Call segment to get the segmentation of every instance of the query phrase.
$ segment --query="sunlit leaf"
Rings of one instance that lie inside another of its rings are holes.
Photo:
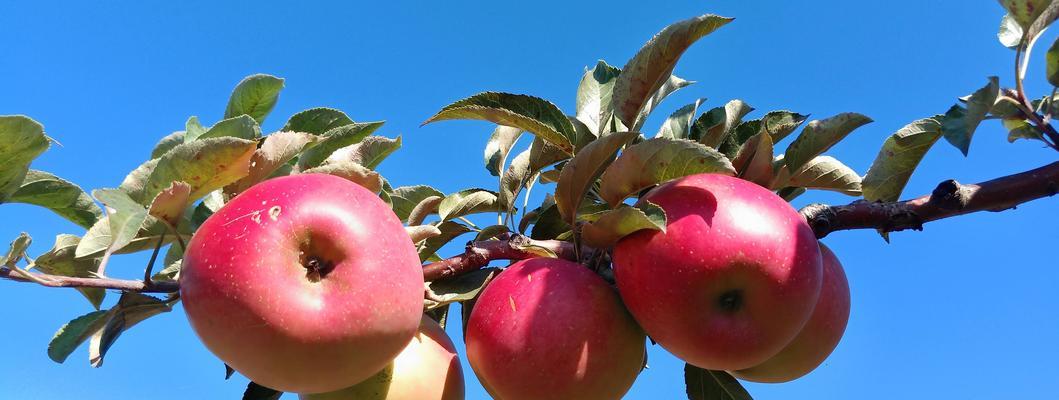
[[[63,363],[74,350],[87,340],[95,333],[102,329],[109,319],[109,311],[94,311],[76,318],[60,327],[51,340],[48,346],[48,355],[55,363]]]
[[[175,147],[160,158],[143,186],[142,198],[135,198],[136,192],[130,192],[136,201],[142,204],[146,204],[175,181],[182,181],[191,185],[190,201],[197,200],[209,192],[235,182],[248,174],[250,161],[257,147],[256,141],[228,137],[201,139]]]
[[[941,125],[936,118],[928,118],[915,121],[902,128],[888,138],[862,181],[862,191],[865,199],[871,201],[896,201],[899,197],[913,172],[929,149],[941,136]]]
[[[599,133],[603,131],[600,125],[605,123],[602,118],[613,113],[612,106],[612,96],[614,83],[622,70],[608,64],[604,60],[599,60],[595,67],[585,73],[578,87],[576,102],[576,118],[582,122],[593,132]]]
[[[110,225],[111,241],[108,247],[111,252],[126,246],[134,239],[148,216],[148,212],[146,208],[132,199],[128,194],[119,189],[97,189],[92,192],[94,197],[104,203],[108,210],[108,220]]]
[[[374,193],[379,193],[382,189],[382,179],[378,172],[374,171],[354,162],[346,161],[340,162],[330,163],[303,171],[303,173],[317,173],[333,175],[341,177],[356,183]]]
[[[56,237],[55,243],[51,250],[37,257],[34,261],[34,269],[53,275],[90,278],[94,277],[101,260],[97,258],[76,258],[76,250],[81,238],[75,235],[61,234]],[[78,288],[76,289],[98,310],[106,294],[102,288]]]
[[[319,135],[336,128],[354,123],[354,121],[341,111],[331,108],[319,107],[305,110],[295,114],[287,121],[281,131],[289,131],[309,133]]]
[[[796,187],[834,191],[854,196],[861,196],[861,177],[853,170],[839,161],[829,156],[818,156],[808,162],[798,170],[790,174],[789,179],[782,183],[782,186]]]
[[[124,292],[116,305],[107,312],[109,318],[104,326],[93,334],[90,342],[89,353],[89,360],[92,367],[100,367],[107,352],[121,334],[132,327],[146,319],[159,314],[171,311],[171,307],[160,300],[150,296],[132,292]]]
[[[250,116],[259,123],[263,123],[266,117],[273,109],[284,86],[284,79],[264,74],[256,74],[244,78],[236,87],[231,95],[225,111],[224,118],[230,118],[245,114]]]
[[[683,106],[668,117],[663,123],[660,129],[654,137],[664,137],[678,139],[689,139],[693,123],[699,107],[705,99],[698,99],[693,103]]]
[[[303,151],[301,155],[298,159],[298,165],[302,170],[318,166],[327,159],[331,154],[340,149],[360,142],[369,135],[370,135],[383,125],[384,121],[375,121],[377,122],[355,123],[349,124],[336,128],[330,130],[321,135],[321,140],[314,146]]]
[[[154,147],[151,154],[151,159],[155,159],[160,157],[173,148],[182,143],[184,143],[185,131],[176,131],[162,138]]]
[[[412,242],[417,244],[429,238],[441,235],[442,233],[435,225],[416,225],[414,226],[409,226],[405,227],[406,232]]]
[[[498,193],[476,188],[463,190],[446,196],[440,203],[438,207],[438,213],[441,220],[446,220],[477,213],[503,211],[505,210],[498,201]]]
[[[268,135],[259,148],[255,150],[251,158],[247,175],[224,189],[229,193],[239,193],[271,176],[275,171],[296,157],[303,151],[319,142],[319,137],[308,133],[288,131],[282,131]]]
[[[247,115],[242,115],[223,120],[214,125],[193,140],[198,140],[207,138],[228,137],[233,137],[251,140],[258,140],[261,136],[261,129],[257,121]],[[184,140],[189,141],[191,135],[187,135]]]
[[[690,131],[689,139],[697,141],[709,147],[716,148],[720,145],[731,131],[741,123],[743,117],[754,109],[743,101],[736,99],[728,102],[725,106],[713,108],[700,116],[693,124]]]
[[[375,169],[384,159],[401,147],[402,143],[401,135],[394,139],[380,136],[368,136],[358,143],[338,149],[325,160],[325,164],[335,162],[353,162],[371,169]]]
[[[736,177],[756,183],[762,186],[768,187],[773,178],[774,171],[773,166],[774,143],[771,135],[765,132],[761,132],[753,136],[743,144],[736,156],[731,161],[733,166],[738,173]]]
[[[493,176],[499,176],[504,169],[508,154],[521,135],[523,131],[522,129],[500,125],[498,125],[494,130],[488,142],[484,151],[484,160],[486,168]]]
[[[620,149],[638,136],[638,132],[620,132],[605,136],[591,143],[584,148],[563,167],[555,192],[554,199],[560,213],[566,221],[571,222],[576,218],[576,212],[588,191],[595,183],[597,179],[611,163]]]
[[[788,147],[784,153],[787,167],[791,170],[797,170],[810,160],[826,151],[843,139],[854,130],[873,121],[864,115],[853,113],[843,113],[827,119],[810,121],[799,135]]]
[[[399,187],[388,193],[391,203],[391,207],[400,220],[404,221],[407,220],[412,211],[420,202],[429,197],[436,196],[440,198],[444,197],[443,193],[429,186],[423,185],[418,185],[414,186],[409,186]]]
[[[436,226],[441,232],[441,234],[430,238],[420,244],[418,250],[420,259],[424,261],[434,254],[443,246],[461,235],[472,232],[470,228],[462,224],[452,221],[446,221]]]
[[[601,176],[600,195],[610,206],[617,206],[626,198],[654,185],[685,176],[700,173],[720,173],[728,175],[735,175],[736,171],[729,160],[722,154],[699,143],[688,140],[655,138],[628,147],[605,171]]]
[[[31,204],[46,208],[74,223],[86,229],[92,226],[102,215],[102,211],[89,195],[76,185],[47,172],[35,170],[29,170],[21,186],[10,197],[7,201],[12,202]]]
[[[0,202],[4,202],[21,187],[29,170],[29,164],[49,147],[49,140],[43,131],[43,126],[37,122],[25,116],[15,115],[11,116],[0,116]]]
[[[177,225],[185,210],[189,204],[189,197],[191,190],[190,185],[180,181],[173,181],[171,186],[161,191],[152,201],[148,209],[148,214],[173,226]]]
[[[569,158],[568,154],[536,137],[528,149],[520,153],[513,159],[501,178],[501,184],[498,199],[503,206],[509,209],[513,207],[515,199],[533,178],[544,168],[550,165]]]
[[[468,119],[486,120],[497,124],[518,128],[532,133],[567,153],[573,153],[575,138],[574,127],[558,107],[547,101],[533,96],[493,92],[483,92],[450,104],[422,124],[445,120]]]
[[[665,231],[666,225],[666,219],[664,211],[659,207],[649,202],[644,202],[634,207],[621,204],[618,208],[586,216],[590,221],[582,226],[581,231],[582,238],[586,245],[597,248],[609,248],[618,242],[621,238],[644,229],[648,229]]]

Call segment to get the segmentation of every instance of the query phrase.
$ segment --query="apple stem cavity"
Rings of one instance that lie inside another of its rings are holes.
[[[718,298],[718,305],[721,310],[728,313],[734,313],[740,310],[743,304],[743,294],[741,290],[732,290],[722,293]]]
[[[335,265],[331,262],[316,256],[310,256],[307,261],[303,264],[307,271],[306,276],[309,281],[316,283],[322,281],[330,272],[334,270]]]

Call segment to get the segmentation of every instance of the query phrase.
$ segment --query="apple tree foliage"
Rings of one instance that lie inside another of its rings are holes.
[[[694,83],[672,73],[681,55],[697,41],[733,21],[729,18],[707,14],[671,24],[653,37],[621,68],[601,61],[583,74],[576,88],[576,109],[563,111],[546,99],[523,94],[484,92],[451,103],[423,123],[472,118],[495,124],[484,149],[484,167],[498,181],[494,188],[470,188],[447,194],[426,185],[394,187],[374,169],[402,145],[402,138],[376,135],[383,121],[356,122],[344,112],[323,106],[292,114],[278,132],[264,134],[260,127],[278,101],[285,80],[265,74],[249,76],[237,84],[226,106],[223,119],[206,125],[193,115],[180,130],[161,138],[142,163],[113,187],[87,191],[54,174],[30,168],[33,160],[54,143],[39,122],[22,115],[0,116],[0,202],[31,204],[44,207],[84,229],[83,233],[58,235],[51,250],[34,258],[25,253],[32,239],[23,232],[0,258],[3,277],[53,286],[75,286],[95,310],[76,317],[58,329],[47,350],[49,358],[61,364],[84,342],[89,342],[89,362],[98,367],[122,333],[144,320],[172,310],[184,246],[202,222],[240,192],[268,178],[299,173],[325,173],[344,177],[379,194],[407,226],[424,264],[443,260],[438,249],[453,241],[507,240],[519,236],[573,243],[580,260],[610,278],[607,250],[624,236],[641,229],[666,229],[665,212],[651,203],[635,205],[633,200],[655,185],[687,175],[708,172],[739,177],[765,187],[790,200],[809,190],[829,190],[872,202],[895,202],[926,153],[942,138],[965,154],[979,125],[998,119],[1012,140],[1033,140],[1059,151],[1059,136],[1049,122],[1058,107],[1054,93],[1032,101],[1022,90],[1028,55],[1043,30],[1059,16],[1059,3],[1046,0],[1000,0],[1006,11],[997,38],[1016,53],[1015,88],[1004,88],[996,76],[942,112],[912,121],[885,140],[871,167],[862,175],[828,152],[832,146],[873,120],[854,111],[812,120],[805,114],[788,110],[760,111],[740,99],[700,100],[684,105],[661,105],[669,95]],[[465,319],[477,296],[499,269],[482,268],[451,278],[427,282],[424,310],[444,325],[450,303],[462,303]],[[685,378],[689,399],[750,399],[750,395],[730,374],[686,365]],[[153,252],[139,285],[100,284],[111,256],[143,251]],[[1059,40],[1047,50],[1047,82],[1059,87]],[[275,398],[279,393],[251,383],[245,398]],[[553,185],[541,204],[529,204],[529,192],[540,185]],[[497,223],[483,227],[470,222],[468,215],[494,213]],[[125,289],[111,308],[101,309],[107,289]],[[557,256],[552,250],[530,244],[519,249],[545,257]],[[659,127],[644,126],[655,111],[670,113]],[[517,139],[526,134],[534,136],[526,148],[516,148]],[[56,277],[85,278],[57,283]]]

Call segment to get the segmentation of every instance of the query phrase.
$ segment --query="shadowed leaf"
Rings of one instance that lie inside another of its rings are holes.
[[[426,283],[426,296],[424,300],[424,309],[431,310],[456,302],[461,302],[474,299],[500,269],[494,268],[484,268],[449,279]]]
[[[76,258],[76,250],[81,238],[75,235],[61,234],[56,237],[55,243],[51,250],[37,257],[34,261],[35,269],[48,274],[75,277],[94,277],[101,260],[97,258]],[[103,288],[76,288],[98,310],[106,294]]]
[[[56,363],[63,363],[73,351],[92,336],[96,332],[103,328],[109,318],[109,311],[93,311],[74,319],[60,327],[51,340],[48,346],[48,356]]]
[[[625,205],[621,205],[615,209],[584,216],[589,222],[583,225],[581,229],[582,238],[586,245],[597,248],[609,248],[618,242],[621,238],[644,229],[648,229],[665,231],[666,225],[666,219],[664,211],[659,207],[649,202],[644,202],[634,207]]]
[[[668,117],[663,123],[655,137],[664,137],[678,139],[689,139],[691,134],[691,130],[699,107],[705,99],[698,99],[693,103],[683,106]]]
[[[706,370],[687,364],[685,364],[685,379],[686,389],[689,400],[753,400],[750,395],[734,377],[724,371]]]
[[[498,200],[505,209],[512,209],[516,198],[519,194],[539,172],[547,166],[569,158],[568,154],[536,137],[528,149],[518,154],[511,162],[509,166],[502,176]]]
[[[9,197],[8,202],[26,203],[44,207],[74,223],[86,229],[92,226],[102,215],[102,211],[89,195],[76,185],[47,172],[35,170],[29,170],[21,186]]]
[[[484,151],[484,160],[486,168],[492,176],[499,176],[504,169],[507,157],[511,149],[521,135],[523,131],[522,129],[500,125],[498,125],[494,130],[488,142]]]
[[[576,213],[586,194],[606,168],[611,164],[619,150],[638,136],[638,132],[620,132],[605,136],[591,143],[584,148],[563,167],[555,192],[554,199],[560,213],[566,221],[572,223],[576,217]]]
[[[802,132],[788,147],[784,153],[786,163],[790,170],[797,170],[810,160],[826,151],[843,139],[854,130],[873,121],[864,115],[854,113],[844,113],[822,120],[816,120],[809,122]]]
[[[106,324],[92,335],[89,350],[89,358],[91,366],[97,368],[101,366],[107,352],[122,333],[146,319],[159,314],[171,311],[171,307],[160,300],[153,297],[131,292],[124,292],[116,305],[107,312],[108,316]]]
[[[689,138],[712,148],[717,148],[731,132],[735,127],[739,125],[745,115],[754,110],[752,107],[740,100],[736,99],[728,102],[725,106],[714,108],[699,116],[693,124],[690,131]]]
[[[968,153],[971,140],[978,126],[994,106],[999,94],[999,83],[997,77],[990,77],[987,85],[973,93],[967,100],[966,108],[956,105],[949,109],[941,120],[942,124],[942,133],[946,140],[958,149],[966,156]]]
[[[768,187],[774,176],[773,163],[774,143],[773,145],[772,135],[762,132],[753,136],[743,144],[735,158],[732,159],[732,164],[736,171],[738,171],[737,177],[753,182],[764,187]]]

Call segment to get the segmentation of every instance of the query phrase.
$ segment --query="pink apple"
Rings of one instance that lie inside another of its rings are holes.
[[[658,205],[666,211],[667,231],[642,231],[623,238],[614,248],[613,263],[619,292],[632,314],[651,338],[676,356],[700,368],[718,370],[736,370],[758,365],[776,354],[795,337],[807,321],[817,300],[821,283],[821,258],[816,238],[804,219],[785,201],[773,193],[751,182],[718,174],[699,174],[685,177],[657,187],[642,199]]]
[[[585,267],[569,261],[547,258],[535,258],[514,263],[499,275],[483,290],[469,318],[465,339],[468,360],[482,384],[494,398],[508,400],[531,399],[618,399],[630,388],[643,366],[646,337],[624,308],[615,290],[596,274]]]
[[[328,393],[300,395],[300,400],[463,400],[465,391],[463,373],[454,344],[438,323],[428,317],[423,316],[419,332],[389,366],[361,383],[346,389]]]
[[[830,249],[822,244],[820,246],[823,259],[823,279],[820,295],[811,317],[800,333],[778,354],[761,364],[751,368],[733,372],[734,376],[746,380],[760,382],[775,383],[791,381],[809,373],[827,359],[839,342],[846,328],[850,311],[850,291],[845,273],[838,259]]]
[[[180,293],[189,322],[208,349],[228,365],[259,384],[281,391],[308,393],[331,391],[351,386],[382,370],[409,342],[419,327],[422,310],[423,276],[418,256],[400,221],[377,195],[347,180],[330,175],[304,174],[272,179],[253,186],[230,201],[202,224],[187,246],[180,278]]]

